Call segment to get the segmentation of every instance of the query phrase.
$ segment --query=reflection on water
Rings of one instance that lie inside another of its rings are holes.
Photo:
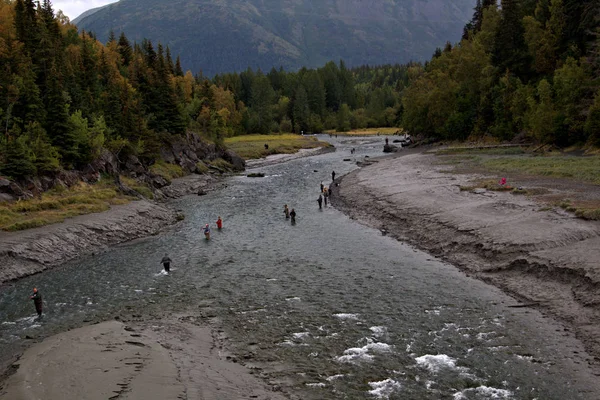
[[[124,310],[136,315],[157,310],[174,310],[208,304],[231,338],[237,354],[251,367],[259,367],[267,380],[305,399],[367,398],[528,399],[586,399],[585,380],[556,348],[578,345],[554,331],[559,330],[531,310],[506,308],[503,304],[514,302],[501,293],[410,247],[397,242],[351,220],[331,207],[318,208],[319,183],[329,185],[332,169],[340,176],[356,167],[354,161],[380,154],[382,138],[352,141],[339,138],[337,152],[260,168],[266,178],[231,177],[225,189],[202,197],[190,196],[176,201],[174,206],[186,214],[185,222],[158,236],[130,243],[0,288],[0,350],[5,351],[28,335],[48,335],[99,317],[109,317]],[[38,321],[28,295],[33,285],[39,287],[45,301],[45,316]],[[212,231],[210,242],[203,239],[202,228],[207,222],[213,226],[219,214],[224,220],[224,229]],[[297,222],[294,226],[283,216],[284,203],[297,211]],[[166,251],[173,261],[170,275],[163,272],[160,261]],[[349,148],[357,147],[357,153],[351,156]]]

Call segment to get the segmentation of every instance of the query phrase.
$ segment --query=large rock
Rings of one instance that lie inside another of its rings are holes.
[[[145,173],[146,172],[146,168],[144,167],[140,161],[136,156],[130,155],[127,159],[125,166],[126,170],[135,174],[136,175],[140,175]]]
[[[223,153],[222,158],[232,164],[235,171],[241,171],[245,170],[245,160],[238,155],[234,152],[230,150],[227,150]]]

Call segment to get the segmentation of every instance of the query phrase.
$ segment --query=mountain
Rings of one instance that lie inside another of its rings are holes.
[[[109,5],[104,5],[106,6],[97,7],[86,11],[81,14],[72,21],[75,24],[82,19],[93,14],[94,13],[108,6]]]
[[[249,67],[267,70],[274,66],[294,70],[303,66],[314,67],[324,65],[327,61],[343,59],[349,66],[368,64],[398,63],[428,59],[437,47],[443,47],[446,41],[456,42],[460,39],[463,27],[472,16],[476,0],[208,0],[122,0],[98,10],[89,15],[83,15],[75,21],[79,28],[94,32],[100,41],[106,42],[112,29],[117,36],[123,31],[131,41],[139,42],[145,38],[168,45],[173,55],[180,54],[183,68],[197,72],[201,70],[207,75],[223,72],[241,71]]]

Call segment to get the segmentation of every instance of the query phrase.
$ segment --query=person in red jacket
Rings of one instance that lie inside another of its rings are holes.
[[[222,230],[223,222],[220,216],[219,216],[216,222],[217,227],[220,231],[221,228]]]

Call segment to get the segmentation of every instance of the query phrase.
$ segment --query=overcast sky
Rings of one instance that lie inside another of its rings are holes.
[[[65,15],[69,17],[70,21],[74,19],[82,13],[87,10],[102,6],[107,4],[116,2],[118,0],[55,0],[51,2],[56,13],[58,10],[62,10]]]

